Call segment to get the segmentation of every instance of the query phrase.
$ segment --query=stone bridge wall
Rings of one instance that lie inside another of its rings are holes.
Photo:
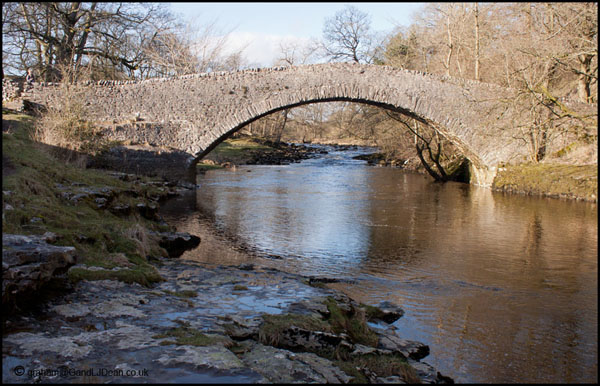
[[[468,157],[475,169],[476,183],[487,185],[491,183],[498,163],[521,162],[527,155],[527,147],[517,137],[513,128],[519,117],[499,102],[510,97],[510,90],[490,84],[380,66],[343,63],[313,65],[198,74],[141,81],[100,81],[77,90],[74,95],[86,104],[92,117],[110,126],[109,136],[117,140],[127,140],[169,147],[185,152],[196,158],[203,156],[229,135],[250,122],[274,111],[309,103],[329,101],[350,101],[367,103],[402,112],[433,125],[439,132],[452,142]],[[39,83],[26,96],[34,102],[60,105],[62,96],[59,85]],[[134,121],[146,123],[143,128],[139,125],[125,125]]]

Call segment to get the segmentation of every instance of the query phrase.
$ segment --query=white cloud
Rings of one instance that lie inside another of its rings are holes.
[[[267,34],[261,34],[249,32],[233,32],[228,35],[223,52],[226,55],[243,49],[243,55],[250,66],[268,67],[273,66],[274,62],[281,56],[281,50],[280,45],[283,41],[284,44],[296,43],[300,45],[307,45],[310,40],[306,38],[301,38],[289,35],[287,36]]]

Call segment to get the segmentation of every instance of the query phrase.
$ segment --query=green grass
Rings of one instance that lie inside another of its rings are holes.
[[[239,164],[244,163],[249,156],[258,151],[268,151],[274,149],[264,144],[262,139],[253,137],[243,137],[241,138],[230,138],[226,140],[213,149],[207,156],[206,159],[213,160],[220,162],[231,162],[235,164]],[[206,170],[214,168],[216,167],[211,165],[204,166],[198,166]],[[202,165],[200,162],[198,165]]]
[[[251,150],[268,150],[272,148],[262,143],[261,139],[255,138],[244,137],[242,138],[227,139],[216,147],[213,151],[219,154],[237,154],[244,151]]]
[[[34,126],[36,120],[33,116],[16,112],[14,111],[3,108],[2,111],[3,128],[6,127],[8,128],[8,132],[13,134],[16,138],[21,139],[28,139],[33,132]]]
[[[492,187],[497,190],[535,195],[544,195],[554,197],[574,198],[589,201],[597,201],[598,190],[597,183],[598,170],[596,165],[569,165],[537,163],[539,164],[526,164],[507,166],[505,170],[498,172]]]
[[[380,319],[386,316],[386,314],[379,308],[375,306],[361,304],[361,306],[364,310],[367,321],[375,320],[376,319]]]
[[[169,295],[170,295],[182,298],[186,298],[197,297],[197,292],[192,290],[186,290],[174,292],[173,291],[163,290],[163,292]]]
[[[332,332],[331,326],[326,322],[313,316],[298,314],[291,314],[271,315],[263,315],[264,322],[259,329],[259,341],[264,344],[275,346],[279,345],[283,333],[292,326],[307,330],[314,331]]]
[[[333,331],[337,333],[345,333],[349,335],[353,343],[358,343],[369,346],[376,346],[378,341],[377,335],[371,330],[367,324],[367,316],[364,308],[356,308],[352,306],[349,311],[342,310],[333,298],[329,297],[328,298],[325,303],[330,313],[328,321],[331,326]]]
[[[236,284],[235,286],[234,284],[233,291],[244,291],[248,290],[248,287],[243,285]]]
[[[355,378],[349,383],[362,384],[369,383],[368,378],[358,369],[367,368],[379,377],[400,376],[406,383],[413,384],[422,383],[415,370],[401,355],[395,354],[383,355],[369,354],[352,357],[344,360],[333,360],[334,364],[347,374]]]
[[[27,132],[33,123],[33,118],[20,115],[6,114],[2,120],[10,122],[11,134],[3,133],[3,167],[2,190],[11,193],[3,194],[3,205],[9,205],[12,209],[3,211],[2,228],[4,233],[25,234],[42,234],[49,231],[58,235],[56,245],[75,246],[79,263],[111,269],[120,264],[109,256],[115,253],[124,253],[130,269],[112,272],[76,270],[69,274],[72,280],[112,278],[128,282],[136,282],[146,285],[161,279],[156,270],[147,260],[147,256],[165,256],[167,252],[158,245],[158,240],[149,236],[146,229],[164,231],[168,229],[144,218],[134,211],[128,216],[119,217],[106,210],[98,209],[92,197],[75,203],[62,196],[65,191],[76,192],[78,188],[73,183],[96,189],[109,186],[116,194],[113,201],[127,204],[134,208],[137,203],[149,203],[148,197],[155,197],[165,193],[154,186],[122,181],[101,171],[78,168],[55,157],[47,145],[35,143],[28,139]],[[61,183],[66,189],[62,189],[56,185]]]
[[[324,320],[308,315],[297,314],[263,315],[264,322],[259,331],[259,339],[266,344],[275,345],[279,343],[281,335],[291,326],[295,326],[306,330],[327,332],[339,334],[343,333],[349,336],[352,342],[375,347],[378,342],[378,338],[375,332],[371,330],[367,323],[368,319],[375,317],[382,312],[376,307],[362,305],[358,307],[351,306],[348,311],[341,308],[334,298],[328,297],[325,302],[329,312],[329,316]]]
[[[182,322],[182,326],[173,328],[162,334],[158,334],[153,336],[154,339],[172,338],[175,340],[167,340],[162,342],[161,345],[168,345],[172,344],[181,345],[204,346],[217,345],[222,345],[227,348],[233,347],[234,343],[231,339],[225,336],[211,334],[207,335],[186,325]]]
[[[196,165],[197,171],[201,172],[204,171],[219,169],[223,169],[223,166],[219,165],[209,164],[200,162]]]

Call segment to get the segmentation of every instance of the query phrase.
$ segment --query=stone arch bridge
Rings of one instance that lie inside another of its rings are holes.
[[[186,154],[188,165],[192,165],[230,135],[252,121],[279,110],[316,102],[347,101],[366,103],[401,112],[431,125],[459,148],[471,162],[472,183],[489,187],[500,163],[521,162],[527,154],[527,147],[514,127],[518,124],[519,116],[498,101],[510,98],[509,90],[494,85],[398,69],[387,66],[336,63],[225,72],[207,73],[140,81],[100,81],[87,84],[76,91],[78,100],[84,101],[93,119],[107,124],[106,134],[112,139],[145,143],[169,148]],[[22,96],[42,104],[62,104],[62,88],[57,84],[39,83]]]

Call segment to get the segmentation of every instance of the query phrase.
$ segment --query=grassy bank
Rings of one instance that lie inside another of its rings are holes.
[[[143,179],[127,182],[102,171],[82,168],[64,160],[64,154],[53,148],[28,139],[35,120],[30,116],[3,111],[3,123],[2,228],[4,233],[31,235],[39,235],[49,232],[56,234],[55,245],[74,246],[77,252],[78,263],[107,269],[92,271],[81,269],[72,269],[69,273],[71,280],[112,278],[128,282],[136,282],[145,285],[161,280],[156,268],[148,261],[149,257],[166,256],[166,251],[158,245],[158,241],[148,230],[169,231],[168,227],[146,218],[136,209],[138,204],[151,205],[155,199],[166,194],[165,189],[148,183]],[[116,212],[113,208],[131,208],[129,211]],[[123,269],[112,271],[116,266]]]
[[[243,136],[228,139],[223,142],[214,149],[201,161],[198,164],[198,171],[205,171],[217,167],[235,167],[235,165],[261,164],[262,165],[281,165],[299,161],[312,157],[314,150],[306,146],[281,142],[273,142],[262,138],[256,137]]]
[[[540,164],[524,164],[504,167],[499,170],[492,187],[493,189],[505,192],[573,199],[597,202],[598,189],[597,184],[598,169],[596,165],[567,165],[538,163]]]
[[[200,162],[198,164],[198,169],[208,170],[223,167],[218,164],[227,162],[238,165],[246,163],[257,152],[266,152],[271,151],[274,149],[263,142],[265,141],[258,138],[244,137],[240,138],[230,138],[221,143],[214,149]]]

